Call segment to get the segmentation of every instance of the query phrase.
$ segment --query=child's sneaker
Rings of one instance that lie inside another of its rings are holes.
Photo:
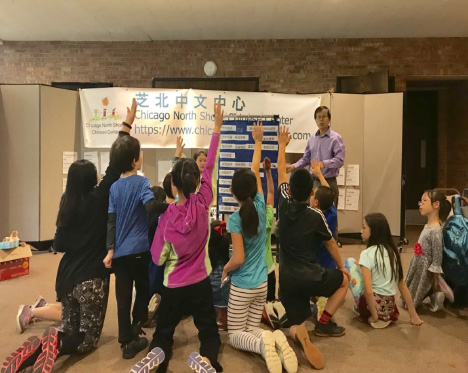
[[[445,296],[443,292],[436,292],[430,296],[431,304],[430,308],[429,306],[430,311],[435,312],[439,311],[439,310],[443,309],[443,305],[445,298]]]
[[[316,369],[322,369],[324,366],[324,360],[323,356],[316,346],[310,340],[308,332],[304,324],[296,327],[296,340],[303,350],[310,364]]]
[[[291,326],[287,316],[286,311],[284,307],[281,302],[281,301],[276,300],[278,301],[273,302],[273,306],[275,313],[276,313],[282,328],[287,328]]]
[[[17,323],[17,327],[20,334],[23,333],[26,327],[33,319],[33,313],[31,307],[27,305],[20,305],[18,311],[16,319]]]
[[[45,298],[40,295],[39,295],[31,306],[31,309],[39,308],[43,307],[47,305]]]
[[[315,327],[314,333],[318,336],[323,337],[339,337],[345,334],[345,328],[339,326],[331,320],[324,324],[318,322]]]
[[[439,284],[441,289],[444,294],[446,299],[451,303],[455,302],[454,301],[454,295],[453,291],[449,285],[446,282],[442,276],[439,276]]]
[[[142,359],[131,368],[130,373],[148,373],[156,368],[164,361],[165,355],[162,349],[158,347],[155,347]]]
[[[156,312],[160,304],[161,300],[161,296],[158,294],[154,294],[151,299],[148,305],[148,318],[142,326],[145,327],[151,327]]]
[[[283,332],[279,330],[275,330],[273,333],[275,340],[276,350],[283,366],[286,369],[287,373],[296,373],[298,369],[298,363],[296,355],[291,347],[288,342],[286,337]]]
[[[22,370],[29,366],[33,365],[37,357],[41,351],[41,340],[36,336],[32,336],[27,339],[23,344],[6,358],[2,365],[1,370],[2,373],[14,373]]]
[[[282,366],[280,358],[276,350],[276,346],[275,337],[271,331],[265,330],[262,334],[261,338],[262,350],[262,356],[264,357],[269,373],[282,373]]]
[[[42,340],[42,351],[34,364],[33,369],[33,373],[47,373],[52,372],[53,368],[58,352],[58,330],[54,327],[50,327],[44,334]]]
[[[206,361],[203,358],[199,353],[195,352],[193,352],[189,357],[187,361],[188,366],[194,371],[198,373],[216,373],[216,370]]]
[[[123,346],[122,351],[122,355],[124,359],[131,359],[135,357],[139,352],[143,350],[148,346],[148,342],[147,338],[137,336],[134,340],[130,342]]]
[[[281,328],[281,325],[279,319],[276,314],[273,305],[274,304],[270,302],[266,302],[264,308],[262,315],[262,322],[274,330],[277,329]]]

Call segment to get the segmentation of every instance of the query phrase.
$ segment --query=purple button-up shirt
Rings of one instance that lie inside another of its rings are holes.
[[[321,136],[318,130],[315,135],[310,137],[307,143],[304,155],[300,160],[293,165],[295,169],[310,166],[310,162],[314,159],[318,161],[322,161],[324,165],[322,172],[324,177],[327,178],[337,177],[339,173],[339,169],[343,166],[345,155],[345,146],[342,137],[336,132],[328,128],[327,132]]]

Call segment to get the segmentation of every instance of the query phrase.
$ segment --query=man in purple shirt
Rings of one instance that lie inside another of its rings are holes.
[[[343,166],[345,155],[345,146],[342,137],[336,132],[330,129],[331,114],[327,106],[320,106],[315,110],[314,117],[319,130],[312,136],[308,140],[304,155],[301,159],[292,165],[287,166],[287,172],[291,172],[298,168],[309,167],[311,161],[315,159],[321,163],[322,173],[331,188],[335,194],[335,206],[338,206],[338,187],[336,178],[339,173],[339,169]],[[321,185],[317,176],[312,174],[314,181],[314,188]]]

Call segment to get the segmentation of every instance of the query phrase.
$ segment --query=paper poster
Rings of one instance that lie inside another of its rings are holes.
[[[66,189],[67,181],[67,177],[63,177],[63,183],[62,192],[65,193]]]
[[[68,151],[64,151],[63,154],[63,174],[68,174],[68,170],[71,164],[77,160],[77,152]]]
[[[346,190],[345,188],[338,188],[339,196],[338,200],[338,204],[337,209],[340,210],[344,210],[345,208],[346,192],[345,194]]]
[[[100,166],[101,174],[105,174],[105,172],[109,164],[109,160],[110,152],[100,152]]]
[[[157,161],[158,171],[158,182],[163,182],[166,175],[171,171],[172,167],[172,161],[170,160],[159,160]]]
[[[342,166],[339,171],[339,175],[337,177],[337,185],[342,186],[346,185],[345,184],[345,166]]]
[[[98,153],[97,151],[93,151],[91,152],[84,152],[84,159],[89,161],[93,163],[96,167],[98,172],[99,172],[99,168]]]
[[[360,191],[359,189],[346,189],[346,196],[345,209],[348,211],[358,211],[359,207],[359,203]]]
[[[359,186],[359,164],[355,164],[353,165],[349,165],[347,166],[346,175],[346,186]]]

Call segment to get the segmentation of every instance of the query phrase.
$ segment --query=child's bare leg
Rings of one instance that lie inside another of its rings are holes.
[[[344,275],[343,277],[343,281],[341,285],[331,297],[329,297],[325,308],[325,311],[332,315],[335,313],[342,304],[348,290],[348,286],[349,282],[348,277]]]
[[[58,321],[62,321],[62,307],[61,303],[52,303],[44,306],[45,307],[36,308],[32,310],[33,314],[34,317],[46,320]]]

